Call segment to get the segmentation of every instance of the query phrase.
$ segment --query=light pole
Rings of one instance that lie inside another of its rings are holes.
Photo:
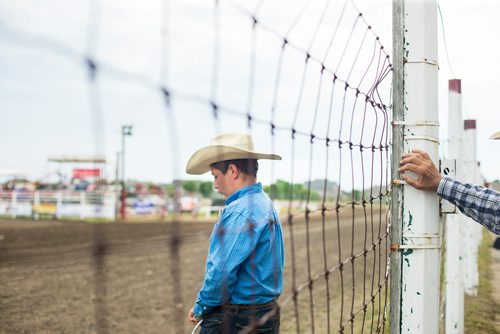
[[[132,134],[132,125],[122,125],[121,133],[122,137],[121,164],[122,169],[121,170],[122,173],[121,178],[121,206],[120,211],[121,219],[125,221],[126,215],[126,194],[125,171],[125,137],[127,136],[131,136]]]

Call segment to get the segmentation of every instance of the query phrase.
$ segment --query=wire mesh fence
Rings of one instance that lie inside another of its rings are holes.
[[[252,2],[214,1],[201,4],[193,1],[160,1],[143,6],[120,5],[93,0],[85,3],[88,16],[73,12],[66,18],[57,13],[67,11],[66,4],[54,3],[54,15],[67,30],[44,28],[17,26],[5,18],[1,22],[2,43],[10,48],[22,48],[69,63],[83,73],[71,77],[81,95],[90,116],[90,152],[99,153],[110,145],[105,132],[110,123],[133,119],[132,114],[142,114],[134,120],[146,130],[141,134],[153,138],[160,150],[151,149],[141,156],[145,170],[161,155],[174,186],[172,214],[168,223],[74,225],[45,222],[35,226],[21,222],[10,222],[2,227],[1,272],[8,278],[1,290],[0,312],[7,331],[30,330],[88,330],[98,332],[186,332],[192,329],[185,317],[203,283],[206,254],[211,236],[225,233],[204,222],[186,222],[180,215],[181,180],[189,155],[217,135],[230,132],[250,133],[257,148],[283,156],[283,161],[261,163],[257,177],[273,201],[283,232],[285,265],[280,305],[282,333],[342,332],[357,333],[385,332],[388,306],[388,239],[390,200],[390,107],[389,103],[391,64],[384,46],[354,1]],[[17,314],[30,304],[34,315],[31,320],[20,320]],[[40,8],[34,5],[23,8],[26,16],[38,16]],[[60,67],[49,70],[49,75],[59,76]],[[76,30],[77,39],[62,38]],[[64,320],[54,324],[52,314]],[[258,319],[246,331],[256,330]],[[229,291],[225,302],[231,303]]]

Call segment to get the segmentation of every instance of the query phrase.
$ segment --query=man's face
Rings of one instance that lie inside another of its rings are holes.
[[[211,168],[211,172],[214,178],[213,185],[214,183],[214,188],[220,193],[227,198],[232,192],[230,190],[230,185],[229,170],[224,175],[220,170],[213,168]]]

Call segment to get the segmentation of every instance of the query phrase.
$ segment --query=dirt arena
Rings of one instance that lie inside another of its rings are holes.
[[[0,333],[190,333],[193,327],[184,317],[193,304],[202,282],[209,239],[214,223],[182,221],[174,231],[172,223],[160,222],[92,224],[77,222],[37,221],[0,221]],[[371,248],[372,242],[385,233],[385,210],[367,207],[366,212],[357,208],[353,216],[351,208],[342,209],[338,221],[334,211],[327,215],[324,237],[321,215],[312,216],[308,228],[303,218],[293,220],[293,246],[290,226],[283,220],[286,254],[286,263],[283,292],[280,302],[282,307],[281,333],[297,333],[297,323],[301,333],[316,333],[335,332],[343,325],[346,332],[374,332],[383,326],[383,313],[387,295],[384,283],[386,266],[386,239],[382,240],[382,247]],[[293,276],[299,291],[297,299],[297,319],[292,297]],[[326,268],[332,269],[327,281],[325,277],[324,248],[327,254]],[[307,242],[309,238],[310,267],[307,260]],[[352,254],[362,254],[352,262],[348,260]],[[311,272],[312,284],[308,284],[308,266]],[[340,271],[339,260],[346,262]],[[349,321],[351,312],[355,314],[354,321]],[[173,250],[175,245],[180,249],[176,254]],[[328,282],[329,301],[327,297],[326,282]]]

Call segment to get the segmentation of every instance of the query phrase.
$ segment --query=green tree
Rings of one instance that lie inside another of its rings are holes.
[[[210,181],[205,181],[207,182],[202,182],[199,186],[199,190],[203,197],[208,198],[212,194],[213,190],[213,183]]]
[[[362,191],[360,190],[356,190],[356,188],[353,192],[353,195],[354,201],[358,202],[361,201],[362,197]]]
[[[172,184],[167,184],[165,187],[165,191],[168,197],[173,198],[175,195],[175,186]]]
[[[274,198],[279,199],[289,199],[290,191],[290,183],[282,180],[278,179],[275,184],[276,197]]]
[[[278,179],[275,183],[264,187],[264,191],[270,195],[274,195],[273,199],[289,200],[290,198],[291,184],[286,181]],[[295,183],[297,184],[293,184],[293,200],[307,200],[308,196],[308,189],[302,184]],[[315,201],[320,200],[319,194],[315,191],[311,191],[308,199]]]
[[[312,191],[310,195],[310,200],[315,201],[319,201],[321,199],[319,194],[316,192]]]
[[[304,186],[301,184],[294,184],[293,187],[293,198],[296,200],[306,200],[307,198],[307,189],[304,189]]]
[[[182,184],[183,189],[188,192],[195,192],[197,189],[197,183],[195,181],[189,180],[188,181],[184,181]]]

